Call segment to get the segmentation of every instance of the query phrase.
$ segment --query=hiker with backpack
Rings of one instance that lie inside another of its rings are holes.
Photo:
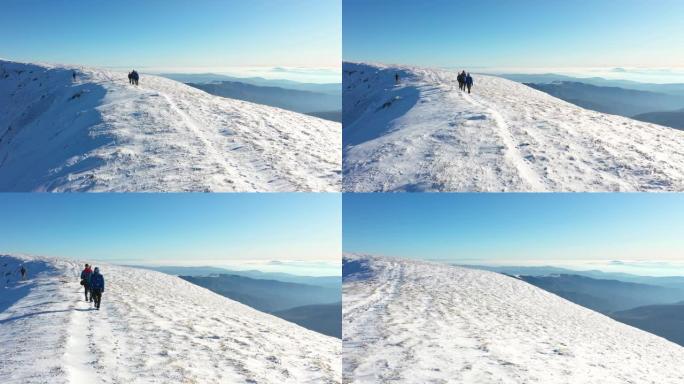
[[[471,92],[471,88],[473,85],[473,79],[470,74],[471,73],[468,73],[465,80],[465,85],[466,83],[468,93],[470,94]]]
[[[459,88],[461,91],[465,91],[466,90],[467,76],[466,71],[464,70],[458,75],[457,79],[459,83]]]
[[[95,267],[93,273],[91,277],[90,282],[91,297],[93,298],[95,307],[98,311],[100,308],[102,293],[104,292],[105,284],[103,275],[101,274],[98,267]]]
[[[88,301],[92,302],[93,300],[92,293],[90,289],[91,279],[93,272],[89,265],[90,264],[85,264],[85,267],[80,276],[81,278],[81,285],[84,286],[85,296],[85,301],[88,302]]]
[[[133,85],[131,84],[133,84],[132,73],[133,72],[129,72],[128,75],[129,84]]]
[[[131,73],[132,83],[133,84],[137,86],[139,81],[139,75],[137,71],[135,70],[134,69]]]

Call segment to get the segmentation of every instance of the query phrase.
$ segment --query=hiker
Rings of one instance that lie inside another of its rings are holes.
[[[471,92],[471,88],[473,84],[473,79],[470,74],[469,72],[466,77],[466,81],[465,81],[467,88],[468,93],[470,94]]]
[[[101,301],[102,293],[104,292],[105,284],[104,278],[102,274],[100,274],[99,268],[95,266],[93,273],[91,277],[90,284],[91,296],[94,300],[95,309],[99,310]]]
[[[132,72],[129,72],[128,75],[129,84],[133,84],[132,76]]]
[[[76,80],[76,72],[74,71],[72,71],[72,76],[74,83]]]
[[[457,81],[459,86],[459,90],[463,90],[463,88],[465,80],[462,74],[462,73],[459,72],[457,77]]]
[[[132,76],[133,84],[137,86],[138,85],[139,77],[139,73],[138,75],[137,71],[133,70],[131,74]]]
[[[463,91],[467,90],[466,89],[466,85],[467,79],[466,71],[464,69],[461,73],[462,84],[461,89]]]
[[[20,269],[21,279],[24,280],[26,279],[27,271],[24,265],[22,264]]]
[[[395,73],[395,84],[399,84],[399,74],[397,73]]]
[[[91,279],[93,272],[89,265],[90,264],[85,264],[85,267],[80,276],[81,278],[81,283],[84,287],[85,295],[85,301],[88,302],[88,301],[92,302],[93,300],[92,293],[90,289]],[[89,296],[90,293],[90,298]]]

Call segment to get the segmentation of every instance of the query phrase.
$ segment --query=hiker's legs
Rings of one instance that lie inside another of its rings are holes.
[[[100,308],[101,298],[102,294],[100,290],[97,290],[95,293],[94,299],[95,307],[99,309]]]
[[[89,300],[88,291],[88,286],[84,284],[84,291],[85,301],[88,301]]]

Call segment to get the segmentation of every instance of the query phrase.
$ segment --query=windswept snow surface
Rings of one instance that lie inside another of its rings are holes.
[[[459,91],[455,72],[414,67],[343,63],[343,190],[360,192],[383,191],[684,191],[684,132],[623,117],[586,110],[516,82],[492,76],[474,75],[474,86],[471,94]],[[400,74],[400,84],[395,84],[394,74]]]
[[[107,265],[99,265],[107,281],[101,309],[96,311],[85,301],[79,278],[82,263],[64,260],[18,256],[0,256],[0,269],[3,279],[0,288],[0,383],[206,383],[339,383],[341,379],[341,343],[338,339],[322,335],[256,310],[193,285],[177,277],[153,271]],[[25,263],[29,272],[28,281],[18,281],[20,263]]]
[[[343,289],[343,383],[498,383],[637,384],[671,384],[684,383],[684,348],[657,336],[620,323],[514,278],[495,273],[434,263],[357,255],[345,255]]]
[[[138,87],[129,85],[126,73],[79,67],[19,63],[0,60],[0,191],[339,191],[341,183],[341,124],[276,108],[214,96],[172,80],[143,74]],[[72,81],[73,70],[78,74],[76,80]]]

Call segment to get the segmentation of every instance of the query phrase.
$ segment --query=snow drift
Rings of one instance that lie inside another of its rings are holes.
[[[614,383],[635,383],[672,384],[684,382],[684,348],[659,337],[618,322],[514,278],[492,272],[455,267],[442,264],[358,255],[345,255],[343,289],[343,383],[401,382],[406,383],[569,383],[599,384]]]
[[[271,107],[214,96],[172,80],[143,74],[138,87],[129,85],[126,73],[79,67],[75,68],[41,64],[25,64],[0,60],[0,191],[339,191],[341,182],[341,128],[340,124]],[[78,78],[72,80],[74,70]]]
[[[343,63],[343,189],[349,191],[684,191],[684,132],[623,117],[586,110],[521,84],[498,77],[475,75],[472,95],[459,91],[455,72],[402,66]],[[395,84],[395,73],[400,75],[400,84]]]
[[[108,265],[99,265],[106,279],[106,286],[100,311],[93,310],[90,304],[85,302],[79,280],[82,263],[58,259],[17,256],[0,256],[0,270],[3,279],[0,286],[0,383],[251,383],[339,383],[341,379],[341,340],[310,331],[213,293],[176,277],[153,271]],[[21,263],[27,266],[30,279],[20,282],[18,273]]]

